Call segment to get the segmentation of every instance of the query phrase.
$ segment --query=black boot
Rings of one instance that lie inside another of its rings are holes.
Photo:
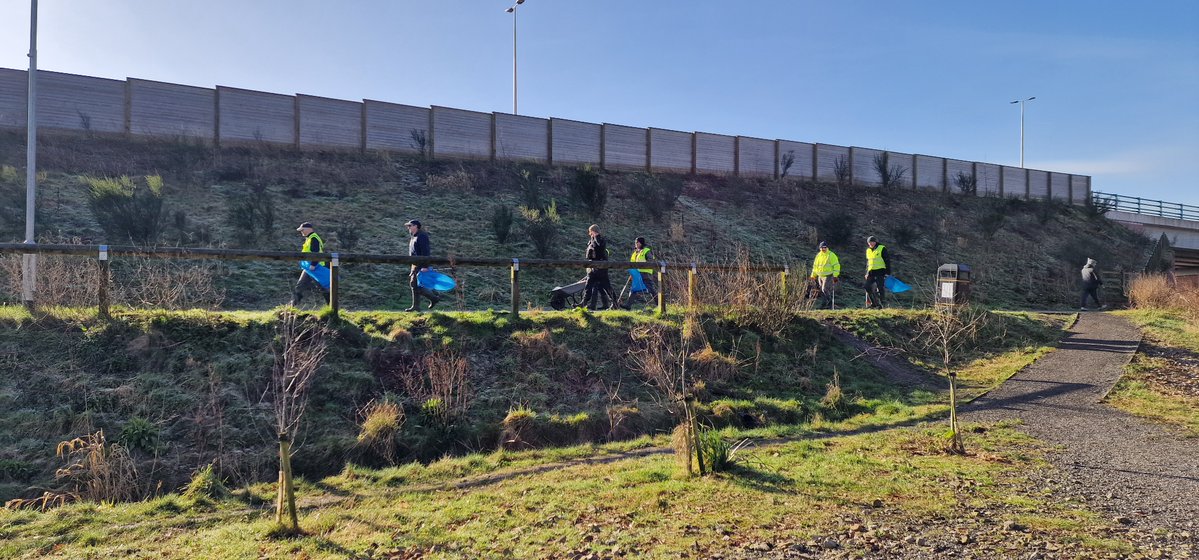
[[[413,287],[411,290],[412,305],[408,308],[403,311],[414,312],[419,311],[419,296],[417,288]]]

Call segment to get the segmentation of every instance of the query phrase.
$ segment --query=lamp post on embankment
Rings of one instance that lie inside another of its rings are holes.
[[[517,89],[517,7],[525,2],[525,0],[516,0],[515,3],[504,11],[512,14],[513,30],[513,56],[512,60],[513,64],[513,115],[518,114],[517,97],[518,90]]]
[[[37,36],[37,0],[31,0],[29,67],[27,78],[27,144],[26,181],[25,244],[35,244],[36,158],[36,92],[37,52],[36,48]],[[36,277],[36,254],[22,254],[22,300],[26,307],[32,308],[34,301],[34,292]]]
[[[1024,169],[1024,106],[1026,102],[1037,99],[1033,96],[1026,99],[1010,101],[1010,104],[1020,104],[1020,167]]]

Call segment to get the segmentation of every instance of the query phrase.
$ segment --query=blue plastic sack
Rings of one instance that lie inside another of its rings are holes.
[[[326,267],[322,265],[312,263],[308,261],[300,261],[299,264],[301,269],[312,278],[326,290],[330,289],[330,270]]]
[[[887,276],[884,282],[887,290],[893,293],[902,293],[911,290],[911,287],[893,276]]]
[[[456,286],[455,280],[449,276],[432,270],[422,272],[418,272],[417,279],[418,286],[440,292],[452,291]]]
[[[628,270],[631,280],[631,293],[647,292],[648,290],[643,280],[642,274],[636,269],[630,269]]]

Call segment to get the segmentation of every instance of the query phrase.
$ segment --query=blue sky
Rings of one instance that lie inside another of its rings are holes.
[[[1011,165],[1019,164],[1019,109],[1010,100],[1037,96],[1025,109],[1025,158],[1027,167],[1092,175],[1094,189],[1199,205],[1199,2],[1169,0],[1144,3],[1086,0],[982,2],[942,1],[897,2],[766,0],[723,1],[693,0],[528,0],[518,9],[520,114],[879,148]],[[511,0],[340,1],[290,0],[207,0],[203,2],[132,0],[39,0],[39,68],[112,78],[134,77],[211,87],[217,84],[269,91],[511,112],[512,15],[504,12]],[[0,67],[27,68],[28,0],[0,2]]]

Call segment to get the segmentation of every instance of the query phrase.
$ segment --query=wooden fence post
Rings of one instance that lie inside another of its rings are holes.
[[[97,279],[98,311],[99,317],[103,319],[110,319],[109,282],[109,254],[108,245],[100,245],[98,254],[99,268],[99,275]]]
[[[519,266],[519,258],[513,258],[511,269],[511,311],[514,317],[519,316],[520,304]]]
[[[788,288],[787,284],[789,271],[789,263],[788,265],[784,265],[784,269],[781,273],[780,281],[781,283],[781,295],[784,301],[786,301],[788,294]]]
[[[339,314],[339,253],[334,252],[330,262],[330,284],[329,305],[333,317],[337,318]]]
[[[666,261],[660,261],[660,267],[657,275],[658,303],[658,313],[663,316],[666,312],[664,276],[666,271]]]

